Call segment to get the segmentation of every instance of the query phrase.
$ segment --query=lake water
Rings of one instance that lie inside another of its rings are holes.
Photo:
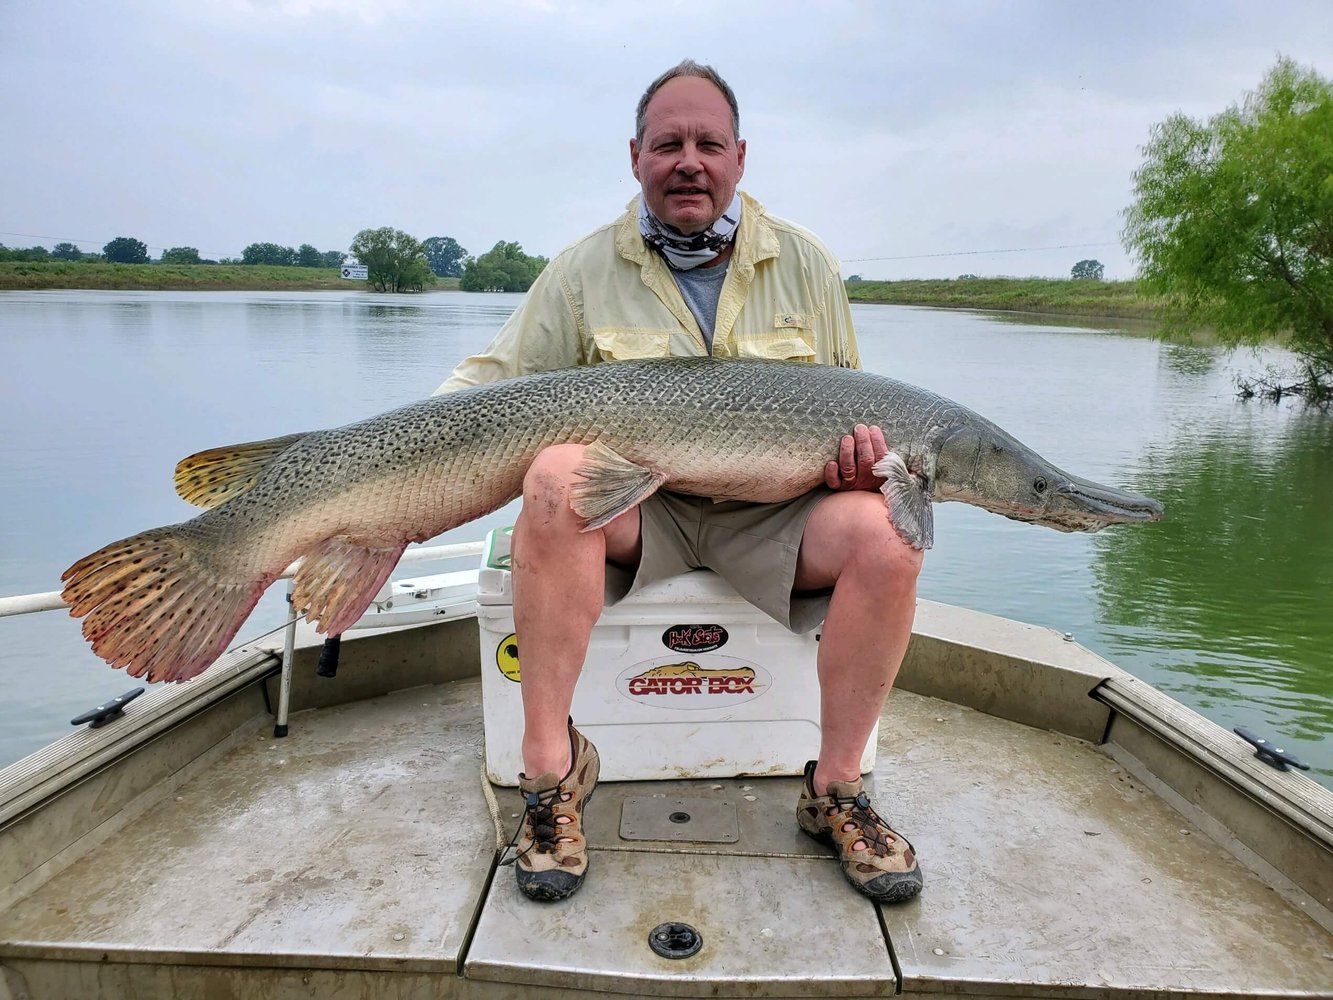
[[[1168,516],[1161,524],[1069,535],[1015,523],[957,503],[936,507],[936,545],[925,561],[920,596],[1057,628],[1228,728],[1239,723],[1275,737],[1314,764],[1313,778],[1333,785],[1333,678],[1327,652],[1333,642],[1333,417],[1299,408],[1236,401],[1231,379],[1263,361],[1206,348],[1169,345],[1120,331],[1024,318],[887,306],[853,308],[865,366],[925,386],[972,406],[1072,473],[1149,493],[1165,502]],[[171,475],[176,460],[202,448],[342,424],[427,395],[462,357],[484,346],[520,297],[466,294],[81,292],[0,292],[0,595],[54,590],[66,565],[111,540],[196,513],[173,493]],[[0,766],[68,732],[68,718],[136,685],[92,656],[68,615],[54,612],[0,621]],[[281,588],[274,588],[236,642],[282,621]],[[471,539],[514,516],[510,508],[451,535]]]

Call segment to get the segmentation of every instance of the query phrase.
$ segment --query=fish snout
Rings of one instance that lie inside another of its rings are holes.
[[[1163,504],[1155,499],[1133,492],[1074,477],[1070,478],[1055,489],[1052,503],[1043,522],[1066,530],[1095,531],[1112,524],[1154,522],[1162,517],[1164,510]]]

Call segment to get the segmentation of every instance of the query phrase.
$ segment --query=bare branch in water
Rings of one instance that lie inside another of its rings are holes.
[[[1238,396],[1246,400],[1257,397],[1276,404],[1288,396],[1300,397],[1305,403],[1326,411],[1333,407],[1333,357],[1302,355],[1295,370],[1284,370],[1270,364],[1261,376],[1236,375],[1235,380]]]

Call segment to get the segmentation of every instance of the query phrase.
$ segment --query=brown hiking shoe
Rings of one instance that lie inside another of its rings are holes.
[[[530,899],[552,901],[568,897],[582,885],[588,866],[587,844],[582,829],[582,810],[592,796],[600,771],[600,760],[596,747],[575,729],[570,721],[571,761],[569,772],[561,779],[552,771],[531,779],[520,773],[519,787],[524,796],[525,812],[518,832],[516,870],[518,886]]]
[[[923,878],[911,844],[888,825],[871,807],[860,777],[850,782],[830,781],[825,796],[814,796],[813,775],[817,761],[809,761],[805,768],[805,780],[797,809],[798,823],[803,832],[838,852],[843,874],[853,887],[876,902],[898,902],[914,898],[922,889]]]

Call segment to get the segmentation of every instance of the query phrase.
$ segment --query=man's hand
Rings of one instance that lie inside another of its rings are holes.
[[[872,467],[888,453],[888,447],[881,428],[857,424],[852,434],[846,435],[841,440],[838,458],[827,463],[825,473],[826,484],[830,490],[866,490],[879,488],[884,481],[872,473]]]

